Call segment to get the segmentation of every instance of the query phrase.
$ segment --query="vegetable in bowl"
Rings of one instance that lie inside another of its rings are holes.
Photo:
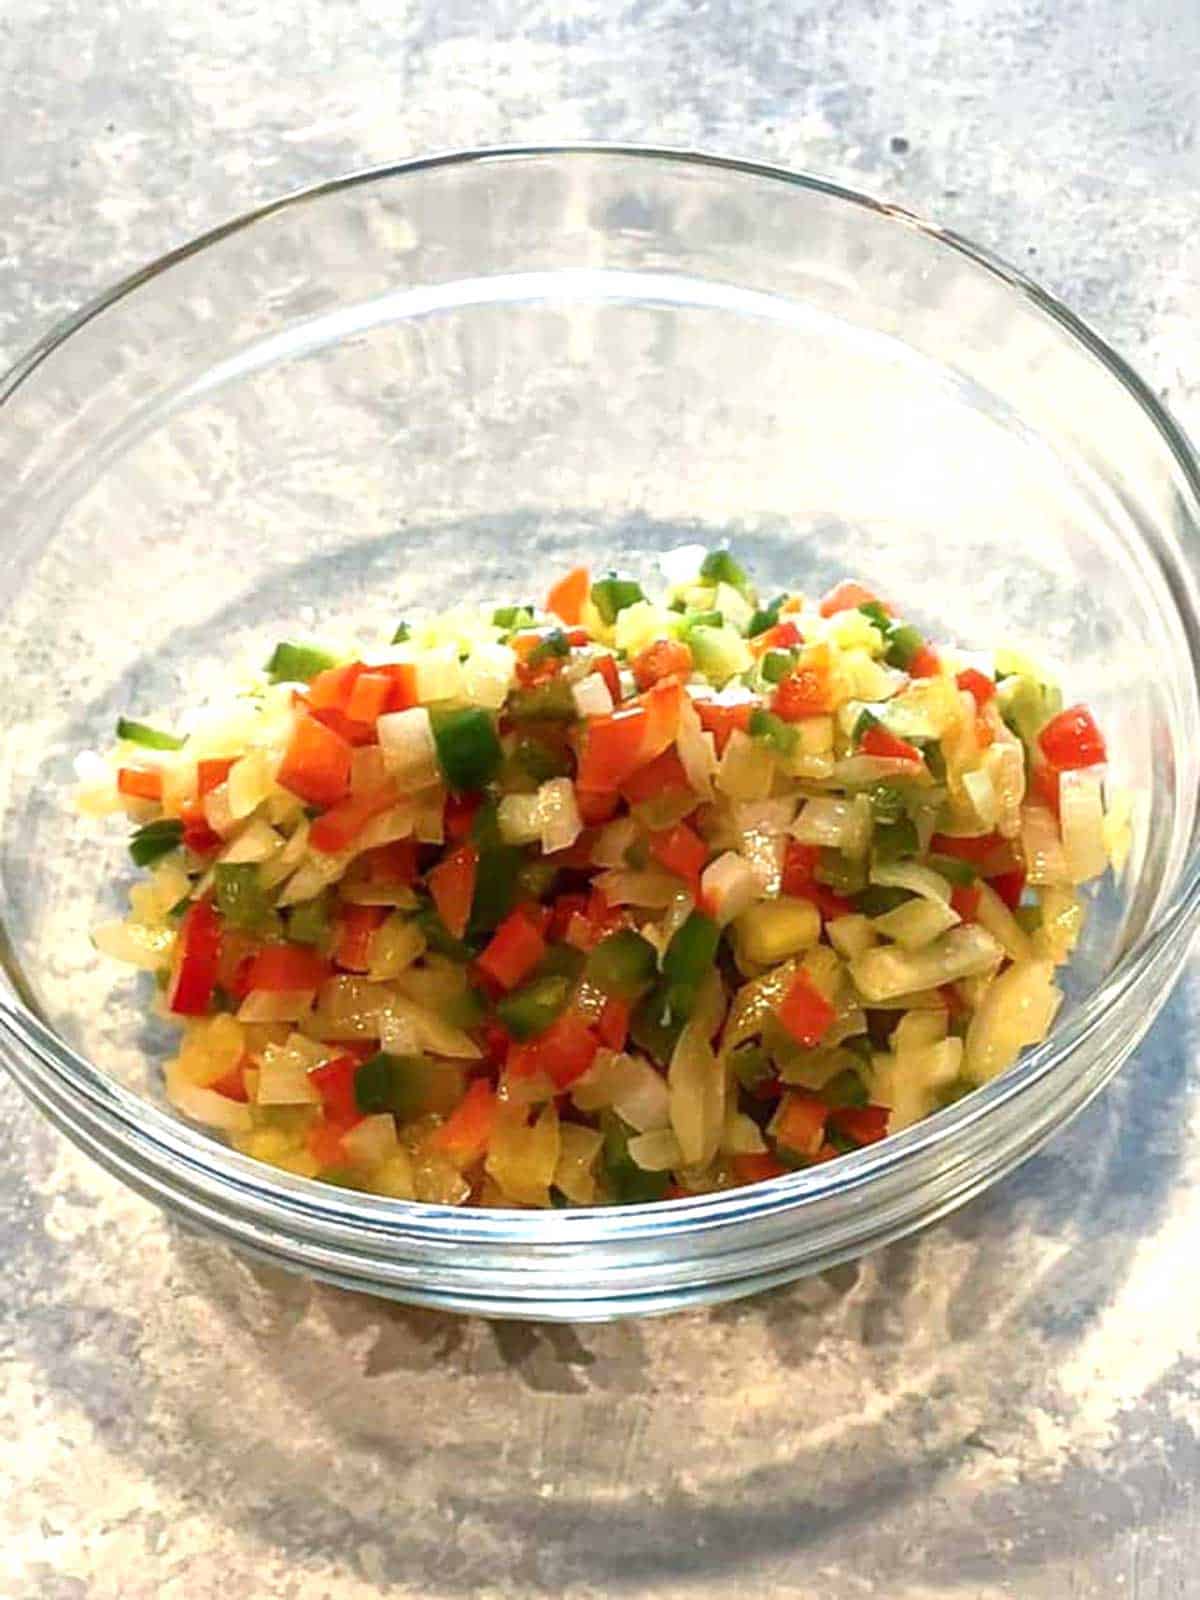
[[[1044,672],[1010,651],[985,662],[936,645],[860,582],[845,580],[813,604],[794,592],[763,599],[731,552],[687,547],[664,558],[665,592],[651,597],[628,575],[568,572],[540,606],[513,604],[401,625],[384,647],[352,656],[288,639],[228,705],[197,711],[181,735],[122,718],[113,754],[83,761],[82,808],[123,812],[135,823],[129,853],[147,875],[132,888],[130,916],[96,929],[97,948],[155,974],[158,1008],[184,1030],[179,1054],[166,1064],[166,1095],[183,1115],[225,1134],[242,1153],[304,1176],[422,1202],[535,1207],[652,1201],[764,1180],[880,1140],[990,1080],[1048,1032],[1061,1000],[1055,969],[1069,959],[1085,914],[1079,888],[1123,860],[1128,808],[1104,797],[1105,740],[1085,706],[1066,707]]]

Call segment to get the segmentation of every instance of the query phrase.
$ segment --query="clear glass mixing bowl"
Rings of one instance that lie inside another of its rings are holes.
[[[1,1058],[51,1120],[106,1167],[180,1217],[283,1265],[405,1300],[493,1314],[596,1319],[728,1298],[831,1264],[935,1219],[1009,1170],[1086,1102],[1129,1055],[1168,993],[1200,911],[1196,850],[1200,738],[1197,468],[1188,446],[1148,390],[1093,334],[1031,283],[961,240],[819,180],[731,161],[645,149],[577,148],[473,152],[354,175],[255,211],[144,270],[56,330],[0,383],[0,730]],[[79,822],[70,806],[74,752],[106,743],[117,712],[183,706],[240,654],[266,651],[282,628],[352,618],[382,626],[413,606],[543,591],[548,575],[578,560],[642,567],[674,543],[731,539],[768,584],[818,588],[846,571],[867,575],[917,618],[968,643],[1014,639],[1060,661],[1108,730],[1114,778],[1137,794],[1137,843],[1124,879],[1097,899],[1054,1036],[988,1088],[881,1146],[757,1187],[664,1205],[554,1213],[458,1211],[349,1193],[255,1165],[178,1120],[162,1104],[155,1067],[165,1045],[137,980],[93,954],[88,927],[120,904],[129,869],[119,832]]]

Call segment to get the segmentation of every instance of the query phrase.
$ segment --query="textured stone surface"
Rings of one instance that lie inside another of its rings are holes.
[[[0,1224],[7,1292],[0,1308],[0,1593],[12,1600],[301,1600],[629,1593],[1052,1599],[1194,1593],[1200,1377],[1200,1294],[1191,1265],[1200,1206],[1195,963],[1133,1066],[1051,1149],[938,1229],[870,1260],[758,1301],[662,1322],[577,1330],[450,1321],[265,1274],[176,1228],[77,1154],[22,1104],[1,1125]],[[9,358],[111,279],[250,203],[340,170],[451,145],[564,137],[696,144],[811,168],[937,217],[1025,267],[1095,323],[1200,433],[1200,250],[1194,231],[1200,13],[1190,0],[1062,7],[1045,0],[849,0],[801,8],[680,0],[604,3],[226,5],[9,1],[0,17],[0,357]]]

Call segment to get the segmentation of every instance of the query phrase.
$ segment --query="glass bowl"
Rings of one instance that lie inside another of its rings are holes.
[[[1187,444],[1144,384],[1067,310],[986,253],[899,211],[815,179],[745,163],[653,150],[594,147],[469,152],[353,175],[256,210],[150,266],[56,329],[0,383],[0,607],[6,644],[0,669],[1,1056],[22,1089],[78,1146],[178,1217],[284,1266],[399,1299],[493,1315],[599,1319],[730,1298],[827,1266],[928,1223],[1002,1176],[1082,1106],[1130,1054],[1170,990],[1200,912],[1196,848],[1200,750],[1197,468]],[[1096,897],[1053,1037],[980,1092],[879,1146],[755,1187],[652,1206],[557,1212],[457,1210],[367,1196],[288,1176],[239,1156],[164,1108],[156,1071],[168,1038],[145,1018],[145,982],[93,954],[88,927],[121,905],[130,870],[119,829],[79,821],[70,807],[74,753],[107,743],[116,714],[183,707],[244,653],[264,655],[281,630],[360,619],[368,638],[415,605],[543,592],[549,576],[578,561],[644,568],[672,544],[729,540],[770,586],[820,587],[846,572],[868,577],[919,621],[968,645],[1011,640],[1057,660],[1107,728],[1113,779],[1136,794],[1136,845],[1123,878]]]

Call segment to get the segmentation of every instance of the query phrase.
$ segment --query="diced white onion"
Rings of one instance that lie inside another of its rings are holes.
[[[409,790],[421,789],[435,782],[439,773],[434,736],[428,710],[422,705],[401,711],[386,713],[377,719],[376,728],[387,769],[403,787]]]
[[[463,672],[459,659],[459,645],[455,642],[434,647],[418,653],[415,659],[417,684],[417,697],[425,703],[464,698]]]
[[[528,794],[510,794],[502,797],[497,808],[497,823],[501,837],[505,843],[512,845],[526,845],[539,840],[541,832],[540,799],[538,793]]]
[[[182,1076],[174,1065],[168,1065],[166,1072],[166,1091],[168,1099],[175,1108],[196,1122],[231,1133],[248,1132],[252,1126],[252,1115],[248,1105],[207,1088],[198,1086]]]
[[[1108,868],[1108,854],[1105,842],[1101,774],[1095,768],[1062,772],[1059,782],[1061,833],[1067,871],[1070,880],[1077,885],[1102,875]]]
[[[495,710],[503,706],[512,682],[515,666],[515,655],[509,647],[498,643],[480,642],[474,646],[468,659],[461,667],[462,692],[465,699],[473,705]]]
[[[907,889],[925,899],[949,902],[952,890],[946,879],[932,869],[913,862],[902,862],[873,866],[870,873],[870,882],[879,886]]]
[[[615,869],[598,875],[594,885],[611,905],[632,905],[650,908],[664,908],[672,903],[679,889],[679,879],[661,868],[654,867],[643,870]]]
[[[170,962],[176,938],[175,934],[168,926],[152,927],[136,922],[118,920],[103,923],[93,929],[92,940],[95,947],[101,954],[127,963],[144,970],[153,971],[165,968]]]
[[[764,800],[769,796],[774,780],[775,764],[770,751],[765,744],[757,742],[740,729],[735,729],[730,735],[716,773],[716,786],[726,795],[735,800]]]
[[[632,1161],[642,1170],[654,1172],[672,1170],[686,1164],[680,1144],[674,1132],[669,1129],[663,1128],[636,1135],[628,1141],[628,1153]]]
[[[268,796],[274,788],[278,759],[263,749],[252,749],[231,767],[226,779],[230,815],[236,821],[249,816]]]
[[[268,1049],[263,1055],[255,1095],[256,1103],[263,1105],[319,1104],[320,1096],[316,1086],[311,1080],[305,1067],[295,1059],[281,1058]]]
[[[964,790],[981,827],[986,830],[992,830],[996,826],[998,814],[997,796],[988,770],[981,768],[963,773],[961,779]]]
[[[908,951],[923,949],[961,920],[946,902],[933,899],[915,899],[873,919],[873,926],[875,930]]]
[[[571,692],[578,715],[583,718],[609,715],[613,709],[613,700],[607,684],[599,673],[593,672],[571,685]]]
[[[681,703],[679,723],[676,738],[676,749],[690,786],[703,800],[711,799],[713,779],[718,765],[713,735],[704,730],[691,697],[683,696]]]
[[[745,911],[761,894],[760,879],[751,864],[735,852],[727,851],[719,856],[705,868],[701,876],[701,890],[704,902],[717,922],[724,925]]]
[[[807,800],[790,831],[800,843],[837,849],[853,859],[861,858],[868,848],[871,830],[871,808],[864,796],[851,800],[824,797]]]
[[[592,861],[594,865],[606,868],[620,868],[626,865],[626,853],[638,838],[638,826],[632,817],[625,816],[606,824],[600,831],[592,848]],[[499,807],[502,829],[504,804],[503,799]]]
[[[932,944],[920,950],[906,951],[894,945],[878,946],[867,951],[850,964],[851,975],[858,990],[868,1004],[899,995],[933,988],[996,967],[1003,958],[1002,946],[985,930],[975,925],[966,925],[951,929]]]
[[[296,1022],[306,1017],[311,1009],[315,998],[315,990],[282,990],[276,991],[252,990],[244,999],[237,1013],[237,1021],[245,1023]]]
[[[546,855],[570,848],[583,830],[583,824],[576,800],[574,785],[567,777],[546,780],[538,789],[538,800],[542,850]]]
[[[1022,808],[1021,847],[1027,871],[1027,880],[1031,885],[1064,884],[1070,881],[1069,873],[1057,822],[1052,812],[1045,806],[1038,804],[1027,804]]]
[[[390,1158],[398,1149],[398,1142],[395,1119],[389,1112],[364,1116],[342,1139],[343,1149],[353,1162],[364,1165],[375,1166]]]
[[[668,1084],[671,1127],[678,1141],[685,1165],[697,1168],[711,1162],[719,1147],[725,1112],[725,1072],[716,1059],[703,1030],[694,1018],[683,1030],[673,1052],[668,1071]]]
[[[259,817],[247,824],[221,853],[219,859],[226,864],[265,862],[282,850],[284,842],[278,833]]]
[[[1005,903],[991,886],[984,881],[978,885],[978,906],[975,920],[997,939],[1009,957],[1016,961],[1030,960],[1033,953],[1029,939]]]
[[[1053,983],[1054,969],[1052,962],[1036,960],[1013,965],[990,985],[967,1028],[964,1073],[972,1082],[983,1083],[998,1075],[1014,1062],[1022,1048],[1041,1041],[1048,1032],[1063,996]]]

